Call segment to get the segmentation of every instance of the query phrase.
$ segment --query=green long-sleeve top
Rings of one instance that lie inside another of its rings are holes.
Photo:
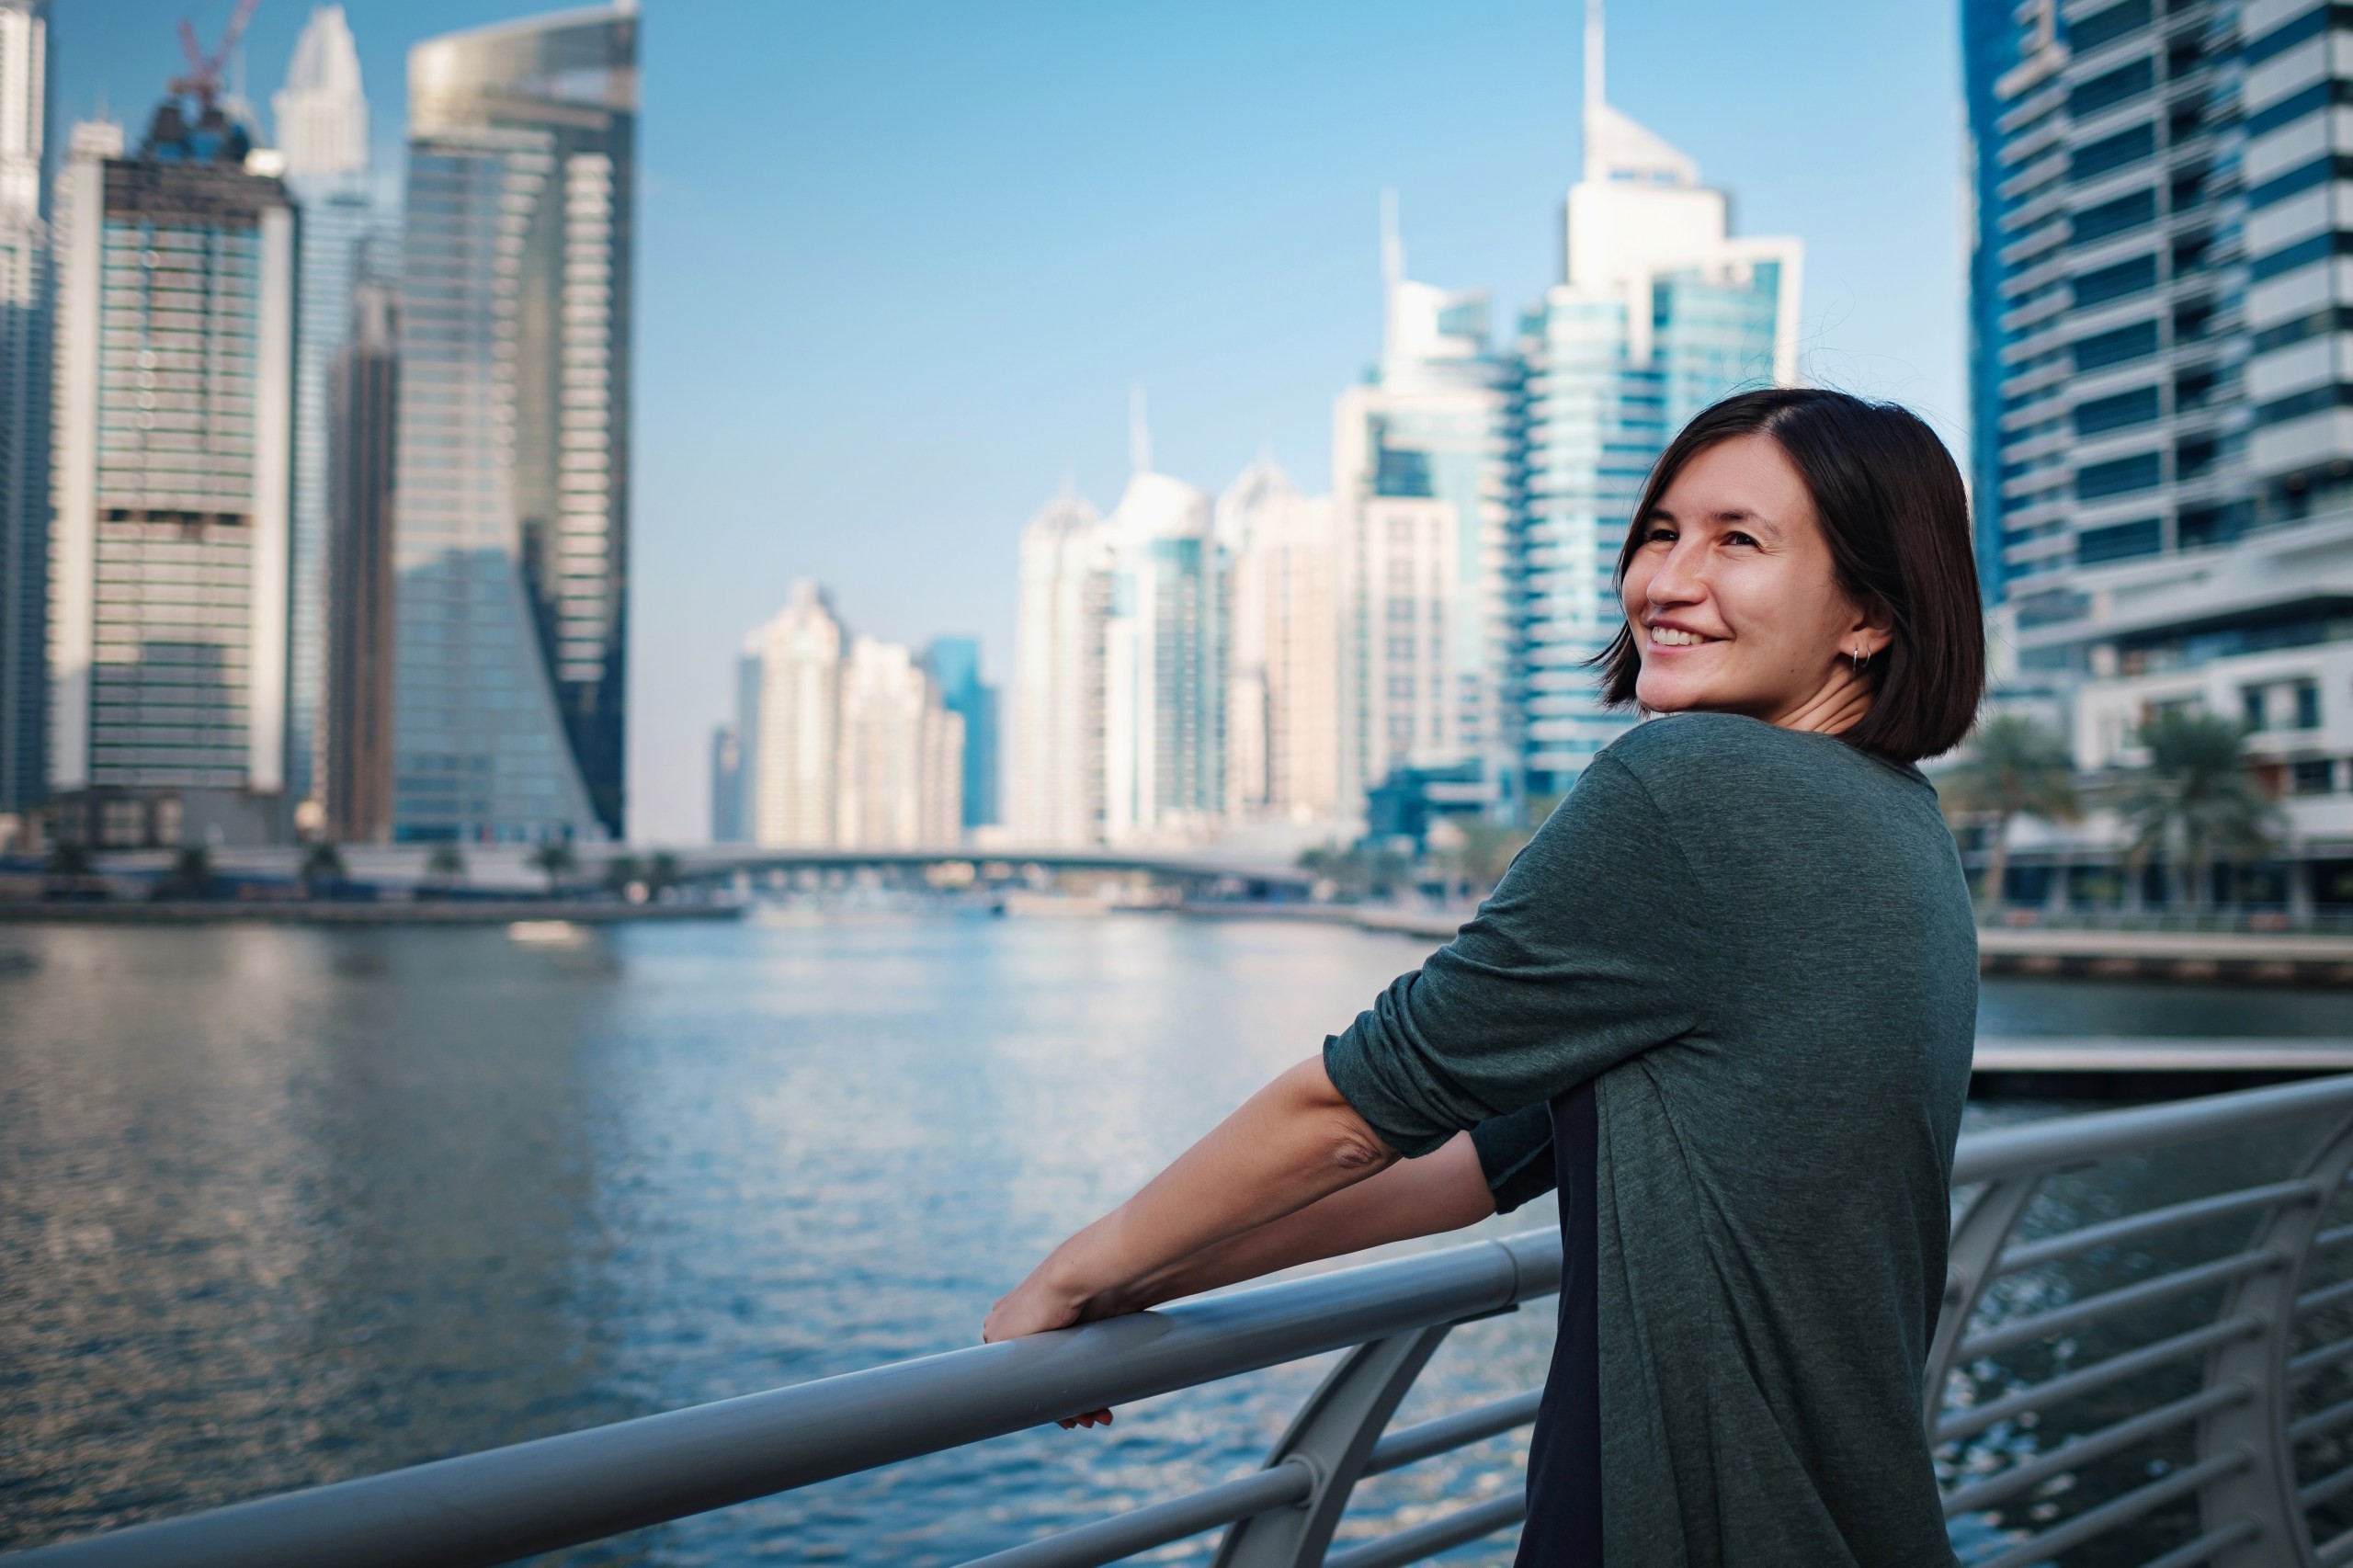
[[[1411,1156],[1515,1111],[1526,1145],[1544,1138],[1536,1108],[1591,1080],[1597,1116],[1595,1175],[1602,1536],[1610,1568],[1950,1563],[1921,1408],[1923,1367],[1945,1278],[1951,1161],[1970,1071],[1977,982],[1974,925],[1956,850],[1925,778],[1836,741],[1730,715],[1688,713],[1641,724],[1600,754],[1456,940],[1392,985],[1324,1053],[1332,1081],[1387,1143]]]

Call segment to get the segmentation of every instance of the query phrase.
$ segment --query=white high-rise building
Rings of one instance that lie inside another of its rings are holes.
[[[245,136],[210,104],[192,123],[176,99],[165,100],[138,156],[122,157],[118,127],[78,127],[60,186],[59,341],[50,618],[51,776],[62,835],[103,845],[258,840],[281,831],[286,739],[288,556],[295,309],[295,217],[281,182],[244,171]]]
[[[50,242],[44,169],[51,84],[47,0],[0,0],[0,812],[17,812],[41,801],[45,790],[47,560],[50,534],[50,426],[51,381]]]
[[[841,674],[835,842],[843,847],[891,847],[951,845],[961,837],[963,720],[942,706],[938,687],[909,648],[861,634],[854,639]]]
[[[1523,767],[1532,796],[1564,790],[1591,758],[1631,721],[1599,707],[1591,661],[1622,623],[1615,580],[1617,561],[1649,466],[1674,434],[1702,408],[1741,387],[1794,381],[1802,245],[1797,239],[1733,237],[1726,192],[1701,185],[1694,161],[1605,101],[1601,0],[1587,0],[1583,177],[1569,192],[1564,278],[1521,318],[1511,420],[1517,555],[1512,582],[1517,663],[1512,680]]]
[[[836,841],[836,797],[842,665],[847,637],[826,593],[813,582],[803,579],[792,584],[787,605],[746,642],[745,656],[759,661],[756,733],[751,741],[750,836],[763,846],[828,846]]]
[[[1341,393],[1336,407],[1333,460],[1336,542],[1338,553],[1338,794],[1347,812],[1361,812],[1365,794],[1400,768],[1466,770],[1489,795],[1500,798],[1513,772],[1503,692],[1508,653],[1505,366],[1488,350],[1488,295],[1483,290],[1448,290],[1407,279],[1392,198],[1384,196],[1382,244],[1385,301],[1382,357],[1364,382]]]
[[[316,6],[298,39],[283,87],[272,98],[278,148],[289,177],[366,174],[369,167],[369,114],[356,48],[341,5]]]
[[[362,245],[390,242],[369,183],[368,108],[356,49],[341,5],[315,7],[299,37],[282,88],[272,98],[286,185],[301,213],[292,523],[287,779],[290,796],[301,803],[321,794],[329,726],[326,701],[330,448],[329,384],[333,357],[348,336],[353,289]]]
[[[1111,540],[1101,517],[1086,501],[1067,490],[1042,508],[1025,528],[1021,540],[1016,642],[1012,826],[1017,842],[1042,846],[1078,846],[1101,842],[1104,819],[1105,629],[1111,596]]]
[[[1105,836],[1109,842],[1197,840],[1215,834],[1224,812],[1225,580],[1207,494],[1154,469],[1139,392],[1132,446],[1133,474],[1107,527],[1111,541],[1112,590],[1105,628],[1104,669]]]
[[[1236,821],[1273,816],[1308,823],[1332,818],[1338,807],[1337,553],[1330,499],[1305,496],[1269,458],[1246,469],[1218,500],[1214,521],[1230,574],[1226,732],[1227,811]]]
[[[894,847],[954,844],[961,834],[963,722],[945,708],[938,683],[908,647],[847,632],[823,587],[806,579],[793,583],[787,606],[748,638],[738,669],[740,797],[748,803],[747,837],[761,846],[779,847]]]

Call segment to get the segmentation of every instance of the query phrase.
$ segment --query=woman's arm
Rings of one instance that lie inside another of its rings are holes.
[[[989,1313],[983,1337],[996,1341],[1120,1313],[1296,1263],[1468,1222],[1493,1211],[1474,1153],[1461,1137],[1427,1158],[1404,1165],[1335,1088],[1317,1057],[1290,1069],[1240,1108],[1129,1200],[1063,1244]]]
[[[1471,1134],[1465,1131],[1427,1156],[1396,1162],[1366,1180],[1330,1194],[1306,1207],[1176,1262],[1132,1286],[1122,1310],[1136,1311],[1294,1267],[1394,1242],[1460,1229],[1494,1215],[1496,1206]]]

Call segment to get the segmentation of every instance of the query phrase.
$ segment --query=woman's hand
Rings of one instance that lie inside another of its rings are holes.
[[[995,1304],[983,1323],[982,1335],[984,1344],[1073,1326],[1085,1320],[1085,1302],[1058,1289],[1047,1277],[1051,1258]]]

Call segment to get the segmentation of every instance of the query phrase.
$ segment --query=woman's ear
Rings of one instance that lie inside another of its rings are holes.
[[[1842,643],[1843,650],[1850,653],[1859,651],[1866,659],[1877,656],[1893,642],[1893,614],[1883,600],[1872,597],[1848,628]]]

